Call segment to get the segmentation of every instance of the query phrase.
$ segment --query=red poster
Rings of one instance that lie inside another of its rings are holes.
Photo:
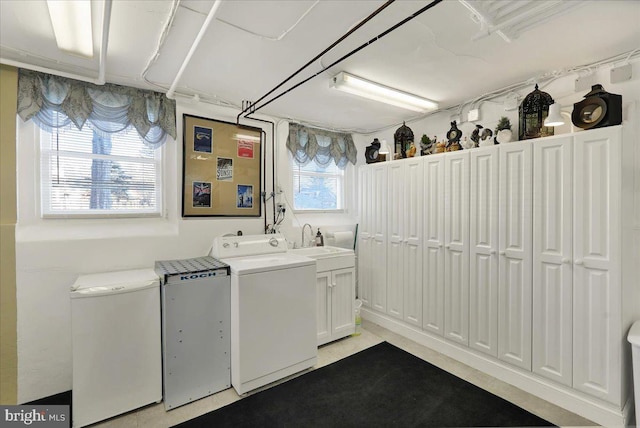
[[[244,140],[239,140],[238,143],[237,154],[238,158],[248,158],[252,159],[254,156],[254,148],[253,143],[252,141]]]

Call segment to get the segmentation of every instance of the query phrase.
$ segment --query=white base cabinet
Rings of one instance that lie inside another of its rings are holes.
[[[640,168],[640,157],[636,153],[633,129],[617,126],[484,148],[434,155],[361,168],[360,179],[371,181],[361,199],[360,214],[366,221],[365,236],[360,238],[360,279],[369,282],[371,302],[363,311],[363,316],[381,325],[603,425],[627,425],[632,410],[630,348],[624,338],[633,321],[640,319],[640,205],[635,202],[640,192],[640,185],[635,175]],[[422,260],[422,298],[412,279],[410,287],[391,284],[401,268],[405,275],[417,258]],[[405,169],[409,163],[422,166],[422,183],[413,186]],[[406,244],[416,234],[419,251],[410,260]],[[421,298],[421,317],[413,315],[419,308],[410,304]],[[421,231],[413,224],[421,214]],[[389,275],[378,274],[383,265]],[[422,188],[418,194],[407,188]]]
[[[355,332],[355,315],[354,311],[355,291],[355,267],[345,268],[317,273],[317,334],[318,346],[350,335]]]

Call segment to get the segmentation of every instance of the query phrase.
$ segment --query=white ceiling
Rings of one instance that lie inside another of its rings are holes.
[[[513,84],[536,81],[584,65],[640,48],[640,0],[563,1],[557,0],[445,0],[326,71],[327,66],[427,5],[428,1],[398,0],[274,93],[279,94],[296,83],[318,73],[316,77],[261,109],[261,113],[331,128],[365,131],[393,125],[415,117],[416,113],[329,89],[330,78],[339,72],[344,71],[437,101],[443,110]],[[243,100],[255,101],[267,93],[383,4],[381,0],[256,0],[223,0],[176,87],[177,96],[198,94],[200,101],[240,106]],[[214,3],[209,0],[113,0],[105,65],[106,81],[166,92],[171,85]],[[0,58],[3,63],[33,68],[40,67],[90,79],[98,78],[104,1],[93,1],[94,40],[95,52],[93,60],[76,57],[57,50],[45,0],[0,0]],[[514,25],[510,18],[526,12],[524,24]],[[473,9],[485,18],[485,37],[480,36],[482,19]]]

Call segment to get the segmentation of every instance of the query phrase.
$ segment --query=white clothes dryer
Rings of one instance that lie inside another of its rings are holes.
[[[237,393],[242,394],[311,367],[317,363],[316,322],[316,265],[315,259],[288,253],[285,238],[279,234],[267,235],[227,236],[215,238],[211,254],[231,267],[231,382]]]

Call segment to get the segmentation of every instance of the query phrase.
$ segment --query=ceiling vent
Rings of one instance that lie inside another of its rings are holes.
[[[471,40],[478,40],[495,33],[501,36],[506,42],[510,42],[529,29],[541,24],[568,10],[579,6],[583,2],[555,0],[458,0],[462,5],[472,12],[472,19],[481,26],[479,31]]]

